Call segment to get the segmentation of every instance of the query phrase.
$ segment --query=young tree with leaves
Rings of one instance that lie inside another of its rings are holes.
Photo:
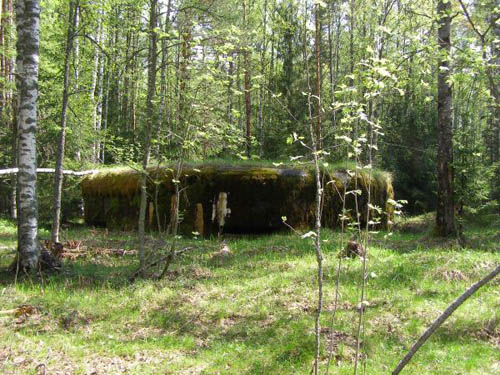
[[[78,0],[69,2],[69,14],[66,43],[65,54],[63,91],[62,98],[61,119],[60,126],[61,126],[58,143],[58,149],[56,157],[55,177],[54,182],[53,217],[51,239],[53,243],[59,242],[59,236],[61,213],[61,203],[63,180],[63,168],[65,149],[67,115],[69,99],[71,54],[73,50],[73,42],[75,35],[75,29],[77,20],[76,16],[78,7]]]

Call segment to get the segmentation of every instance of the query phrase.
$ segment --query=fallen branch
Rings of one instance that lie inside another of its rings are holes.
[[[81,249],[64,251],[59,254],[59,258],[69,258],[71,259],[82,258],[90,256],[102,255],[111,256],[115,256],[119,257],[129,255],[136,255],[138,251],[134,250],[114,249],[108,249],[92,248],[82,247]]]
[[[494,278],[500,273],[500,264],[492,271],[486,277],[474,284],[452,303],[434,322],[422,335],[412,347],[406,355],[400,362],[396,368],[392,373],[392,375],[398,375],[401,371],[409,362],[413,356],[427,340],[462,303],[463,303],[479,289]]]
[[[187,247],[185,248],[177,251],[169,252],[167,256],[163,257],[160,258],[150,263],[143,268],[140,268],[135,271],[129,279],[130,282],[134,282],[137,277],[143,272],[146,270],[158,265],[159,264],[167,261],[169,266],[173,258],[179,256],[183,254],[187,251],[192,249],[192,247]],[[164,271],[159,277],[160,280],[163,277],[166,272],[164,269]],[[168,270],[168,266],[164,268]]]
[[[97,170],[77,171],[67,170],[63,170],[63,174],[68,175],[78,176],[82,176],[96,173],[99,171]],[[19,168],[9,168],[11,169],[6,169],[0,170],[0,175],[8,175],[17,174],[19,170]],[[37,173],[55,173],[55,169],[53,168],[37,168]]]
[[[16,309],[4,310],[0,311],[0,316],[3,315],[7,315],[14,314],[18,311],[17,307]]]

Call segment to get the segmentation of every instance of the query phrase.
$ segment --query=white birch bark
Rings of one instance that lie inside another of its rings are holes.
[[[18,109],[18,163],[19,171],[17,175],[19,199],[18,214],[18,252],[20,268],[28,270],[36,270],[39,262],[40,252],[40,246],[38,238],[38,218],[36,190],[37,186],[36,163],[36,142],[39,54],[40,26],[40,0],[16,0],[16,12],[18,39],[17,44],[17,80],[19,104]]]
[[[73,53],[74,81],[74,89],[77,93],[79,89],[79,65],[80,49],[80,45],[78,35],[74,36],[73,45],[74,48]],[[78,2],[75,7],[75,23],[74,27],[77,35],[79,26],[80,20],[80,8]],[[81,162],[81,150],[79,144],[75,153],[75,157],[76,161]],[[78,125],[77,129],[74,130],[79,134],[81,133],[80,126]]]
[[[98,100],[96,97],[96,88],[98,80],[99,62],[99,57],[100,53],[98,45],[100,44],[101,28],[101,12],[99,9],[97,23],[97,27],[94,40],[95,41],[94,48],[94,57],[92,74],[90,90],[89,94],[92,105],[92,127],[95,131],[96,128],[97,116],[97,104]],[[92,148],[91,162],[96,163],[97,161],[97,144],[95,141]]]
[[[104,67],[105,55],[99,50],[99,58],[97,78],[97,98],[95,104],[95,126],[94,128],[96,137],[95,144],[95,160],[97,163],[101,162],[101,140],[102,120],[103,98],[103,89]],[[101,19],[99,31],[99,38],[100,42],[104,45],[103,40],[104,32],[103,28],[102,15],[101,13]]]

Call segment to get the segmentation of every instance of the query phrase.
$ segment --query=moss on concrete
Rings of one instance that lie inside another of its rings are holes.
[[[226,193],[230,213],[225,222],[223,230],[231,232],[263,232],[283,229],[282,217],[286,215],[288,224],[298,228],[305,228],[313,225],[315,208],[315,180],[311,168],[280,168],[265,166],[210,164],[185,165],[181,175],[182,192],[180,198],[181,232],[188,233],[193,231],[216,235],[220,229],[213,213],[220,193]],[[88,224],[101,225],[121,229],[134,229],[137,225],[139,206],[139,172],[132,169],[110,169],[86,178],[82,181],[82,190],[85,201],[85,219]],[[358,204],[361,214],[361,221],[366,221],[367,193],[370,186],[371,203],[389,211],[389,215],[383,214],[381,218],[382,224],[386,226],[389,218],[392,214],[392,206],[386,203],[388,198],[393,198],[392,184],[389,174],[379,172],[370,174],[366,172],[358,173],[357,178],[351,176],[346,169],[336,169],[328,168],[325,180],[331,182],[325,186],[323,225],[337,228],[342,207],[342,198],[346,186],[348,191],[359,189],[362,193],[358,197]],[[156,167],[149,170],[150,180],[148,188],[150,201],[156,206],[147,212],[147,216],[157,212],[160,219],[160,228],[165,229],[170,224],[172,196],[174,192],[173,171],[170,167]],[[354,194],[347,194],[346,206],[351,212],[355,212]],[[146,221],[151,229],[158,229],[157,218],[146,217]]]

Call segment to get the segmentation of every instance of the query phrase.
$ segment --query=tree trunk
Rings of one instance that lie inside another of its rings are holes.
[[[138,232],[139,230],[139,248],[138,250],[140,262],[140,269],[144,269],[145,265],[145,217],[147,205],[147,167],[149,162],[151,145],[151,136],[154,119],[154,108],[153,104],[155,93],[157,56],[156,52],[157,48],[157,35],[155,29],[157,25],[157,0],[151,0],[150,5],[149,35],[148,76],[148,89],[146,103],[146,132],[145,136],[143,160],[142,165],[141,186],[140,210]]]
[[[263,83],[259,89],[259,97],[258,120],[258,134],[259,156],[263,156],[263,145],[264,143],[263,138],[264,134],[265,110],[265,101],[266,95]],[[267,17],[268,7],[267,0],[265,0],[263,4],[263,21],[262,44],[260,60],[260,73],[262,77],[266,77],[265,57],[267,49]]]
[[[75,88],[77,91],[79,83],[79,58],[80,52],[79,43],[79,39],[76,34],[73,39],[73,44],[74,48],[73,53],[73,60],[74,74]],[[74,13],[75,11],[74,30],[76,31],[78,30],[80,19],[80,9],[78,0],[75,5]]]
[[[227,93],[228,97],[227,114],[227,119],[228,123],[232,125],[234,123],[233,110],[234,97],[233,93],[234,73],[234,56],[232,52],[231,51],[230,58],[231,58],[228,64],[227,77],[228,75]]]
[[[80,74],[79,69],[80,45],[78,35],[75,35],[73,39],[73,44],[74,48],[73,53],[73,63],[74,73],[73,71],[74,79],[74,89],[77,93],[79,89],[79,78]],[[80,21],[80,8],[78,2],[75,6],[75,15],[74,30],[77,31],[79,27]],[[80,142],[78,142],[77,148],[74,155],[77,162],[81,162],[81,153]],[[77,136],[81,136],[81,126],[77,125],[74,131]]]
[[[10,164],[12,168],[17,167],[17,125],[16,110],[13,99],[13,94],[12,85],[14,78],[13,70],[14,66],[11,49],[13,38],[12,32],[13,20],[13,5],[12,0],[2,0],[0,10],[0,108],[0,121],[10,125],[11,137],[11,157]],[[10,213],[12,218],[17,219],[17,206],[16,202],[17,198],[16,178],[12,178],[10,192]]]
[[[245,36],[243,56],[244,62],[244,80],[245,102],[245,109],[246,131],[246,154],[249,159],[251,155],[251,107],[250,78],[251,80],[250,73],[249,48],[247,37]],[[244,28],[248,31],[247,22],[247,16],[246,1],[244,0],[242,4],[243,6],[243,20]]]
[[[494,69],[489,69],[490,73],[490,91],[494,97],[492,123],[493,121],[493,157],[496,163],[500,160],[500,41],[500,0],[494,0],[495,9],[492,16],[492,25],[493,39],[497,42],[493,42],[491,47],[493,62]],[[497,166],[495,172],[494,193],[494,198],[498,200],[500,199],[500,166]]]
[[[183,133],[186,127],[188,106],[187,97],[187,87],[190,77],[188,66],[191,55],[191,41],[192,37],[191,10],[187,8],[183,10],[184,16],[179,26],[181,31],[181,46],[179,66],[179,72],[178,113],[178,119],[177,130],[179,134]]]
[[[352,86],[354,85],[354,80],[352,77],[354,70],[354,46],[355,12],[355,0],[350,0],[349,23],[349,72],[352,78],[349,78],[349,85]]]
[[[104,70],[104,66],[105,56],[99,48],[98,59],[97,81],[96,85],[97,97],[95,100],[95,118],[94,127],[95,135],[96,139],[94,145],[94,159],[97,164],[102,162],[100,158],[101,152],[101,140],[102,120],[103,98],[103,86]],[[104,38],[103,11],[100,12],[99,33],[99,43],[104,46]]]
[[[17,66],[18,108],[18,159],[19,163],[18,182],[19,199],[18,214],[18,253],[20,269],[36,270],[39,264],[40,252],[40,246],[38,236],[37,187],[36,160],[37,101],[38,95],[39,44],[40,32],[40,0],[17,0],[16,5],[17,33],[18,33],[16,62]]]
[[[449,80],[451,74],[449,60],[450,56],[451,42],[450,38],[451,30],[451,5],[450,1],[440,0],[437,6],[437,13],[439,18],[438,25],[439,60],[438,67],[438,102],[437,106],[438,116],[437,126],[438,136],[437,154],[438,172],[437,206],[436,221],[436,231],[438,235],[445,237],[450,236],[455,234],[455,226],[453,172],[452,111],[452,90]]]
[[[315,90],[315,94],[317,102],[316,115],[316,130],[317,146],[318,150],[322,150],[322,144],[321,103],[320,97],[321,99],[321,7],[318,2],[315,6],[315,55],[316,71]]]
[[[106,57],[105,62],[105,68],[103,72],[103,94],[101,95],[102,99],[101,129],[105,135],[108,127],[109,107],[110,85],[110,77],[113,73],[112,65],[114,60],[116,62],[117,55],[116,51],[117,51],[116,45],[118,38],[117,33],[115,33],[114,37],[110,37],[108,41],[109,45],[109,50],[113,51],[111,59]],[[104,164],[106,159],[106,144],[105,138],[101,140],[100,147],[100,152],[99,159],[102,164]]]
[[[67,120],[67,112],[69,97],[70,73],[71,54],[73,47],[73,40],[75,32],[76,19],[74,9],[77,5],[72,1],[70,1],[69,8],[69,14],[65,54],[64,75],[61,116],[61,128],[58,143],[58,150],[56,158],[53,205],[53,218],[51,235],[51,239],[53,243],[59,242],[60,217],[61,211],[61,202],[63,179],[63,168],[65,149],[66,126]]]
[[[94,57],[92,74],[91,81],[90,90],[89,94],[92,105],[92,127],[95,131],[96,128],[97,114],[97,108],[96,89],[98,80],[99,62],[99,58],[100,52],[98,46],[100,42],[102,18],[101,15],[101,11],[99,8],[98,13],[97,25],[94,40],[95,41],[94,48]],[[96,143],[95,140],[92,149],[91,160],[93,163],[97,163],[97,156]]]
[[[17,168],[18,164],[17,162],[18,154],[17,156],[18,151],[17,142],[17,117],[15,114],[18,108],[13,108],[12,111],[13,113],[11,121],[12,127],[12,157],[11,168]],[[13,177],[11,180],[10,201],[10,215],[12,219],[17,219],[17,202],[18,198],[17,189],[17,177]]]
[[[162,136],[164,128],[163,124],[166,116],[168,124],[169,122],[169,104],[167,98],[167,85],[166,72],[168,59],[167,38],[161,38],[161,55],[160,78],[160,98],[159,109],[156,132],[157,144],[155,148],[155,158],[159,161],[161,157],[161,149],[163,141],[163,137]],[[170,27],[171,0],[169,0],[167,6],[167,11],[165,17],[164,33],[168,34]]]

